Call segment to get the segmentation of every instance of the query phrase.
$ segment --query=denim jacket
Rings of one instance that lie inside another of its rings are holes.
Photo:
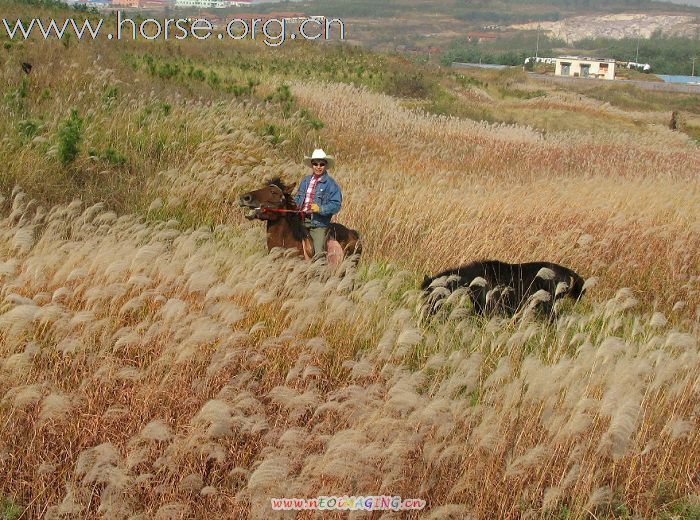
[[[321,176],[316,187],[313,203],[319,204],[320,212],[312,214],[311,221],[311,227],[328,227],[331,222],[332,216],[340,211],[342,202],[342,194],[339,186],[333,178],[326,172]],[[302,181],[299,187],[295,200],[297,206],[301,208],[305,200],[306,194],[312,175],[308,175]]]

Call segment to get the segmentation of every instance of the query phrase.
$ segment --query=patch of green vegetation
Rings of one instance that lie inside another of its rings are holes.
[[[539,90],[531,91],[523,90],[512,87],[500,87],[499,92],[503,98],[509,97],[513,98],[522,99],[531,99],[539,97],[547,97],[547,92],[543,90]]]
[[[162,63],[156,68],[154,73],[161,78],[168,79],[176,76],[180,73],[180,69],[177,65],[165,62],[167,63]]]
[[[111,147],[108,147],[102,151],[92,150],[88,151],[90,156],[108,163],[117,166],[122,166],[127,163],[127,159],[125,155]]]
[[[192,78],[198,81],[203,81],[207,78],[203,70],[197,68],[191,67],[190,66],[187,73],[188,77]]]
[[[479,42],[475,40],[459,39],[453,42],[449,50],[443,54],[441,61],[445,66],[455,62],[497,64],[515,66],[522,66],[526,58],[534,56],[538,48],[540,56],[553,55],[557,49],[566,45],[563,40],[542,35],[538,36],[536,31],[523,31],[507,36],[500,37],[493,42]]]
[[[562,504],[557,510],[548,514],[546,518],[553,520],[569,520],[571,517],[571,507],[566,504]]]
[[[322,121],[311,114],[309,110],[305,109],[301,109],[299,113],[300,116],[305,123],[307,125],[313,130],[317,131],[322,129],[326,125]]]
[[[27,78],[23,76],[19,86],[17,90],[17,96],[21,98],[25,98],[28,97],[29,89],[29,82]]]
[[[164,205],[157,209],[149,211],[147,211],[147,207],[142,207],[137,212],[144,217],[145,221],[150,223],[174,220],[178,222],[176,229],[182,230],[191,229],[196,229],[202,226],[207,226],[213,229],[217,224],[212,217],[203,212],[188,208],[184,205],[172,206]]]
[[[290,116],[294,107],[294,100],[289,85],[283,84],[278,86],[276,90],[266,98],[266,101],[279,104],[282,106],[283,115],[286,117]]]
[[[422,71],[393,70],[389,75],[385,77],[382,90],[387,94],[396,97],[426,99],[434,90],[436,84],[434,80],[428,79]]]
[[[82,130],[83,120],[78,117],[77,110],[72,109],[70,117],[60,123],[58,133],[58,157],[62,165],[66,166],[72,163],[76,158],[79,152],[79,146],[82,139]]]
[[[16,126],[20,139],[21,143],[26,143],[38,134],[41,124],[39,121],[32,119],[23,119],[18,122]]]
[[[475,86],[483,89],[488,88],[489,84],[485,82],[473,77],[462,74],[456,74],[454,77],[458,84],[466,87],[471,86]]]
[[[3,497],[0,503],[0,520],[16,520],[21,516],[23,512],[23,508],[18,505],[11,499],[7,497]]]
[[[696,143],[700,144],[700,126],[695,126],[688,124],[684,124],[681,126],[681,130],[693,139]]]
[[[29,94],[29,83],[27,77],[23,77],[16,89],[11,89],[4,94],[3,98],[4,102],[13,110],[20,112],[25,112],[25,102]]]
[[[171,113],[172,109],[172,105],[168,103],[164,102],[160,102],[158,105],[160,111],[163,116],[167,117]]]
[[[246,85],[230,84],[232,83],[227,84],[224,89],[225,92],[232,94],[237,97],[244,96],[251,96],[255,94],[256,87],[260,85],[260,81],[255,79],[249,78]]]
[[[461,100],[444,88],[440,88],[437,92],[430,97],[427,103],[422,106],[425,111],[432,114],[452,116],[479,121],[494,122],[501,121],[490,108],[483,104],[468,103]]]
[[[106,88],[102,97],[103,101],[108,104],[116,100],[118,93],[118,88],[115,86],[111,86]]]
[[[592,50],[596,55],[612,58],[622,61],[637,61],[651,64],[653,72],[659,74],[667,74],[690,75],[692,70],[692,58],[700,54],[700,40],[694,38],[665,36],[660,31],[656,31],[648,38],[624,38],[620,39],[606,38],[590,38],[577,41],[571,45],[575,48]]]
[[[137,119],[137,126],[140,128],[145,127],[153,115],[154,118],[163,117],[167,117],[172,112],[172,105],[164,102],[156,102],[143,107]]]
[[[700,504],[692,503],[687,499],[681,499],[679,500],[671,501],[665,505],[659,517],[662,520],[700,520]]]
[[[213,89],[217,89],[221,84],[221,80],[219,76],[215,71],[211,70],[210,70],[207,76],[207,82]]]
[[[595,99],[609,103],[614,106],[627,110],[673,111],[673,110],[690,112],[700,114],[700,95],[677,92],[667,92],[642,89],[633,85],[622,85],[618,84],[600,85],[593,88],[567,84],[567,89],[578,92]]]
[[[284,141],[284,137],[281,130],[278,125],[271,124],[267,124],[262,128],[261,135],[264,137],[269,138],[270,143],[274,145],[278,145]]]

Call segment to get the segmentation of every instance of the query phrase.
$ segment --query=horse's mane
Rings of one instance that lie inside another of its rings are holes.
[[[303,224],[300,214],[296,213],[288,213],[283,215],[290,224],[294,238],[302,242],[307,235],[307,231]],[[285,209],[298,209],[294,199],[289,191],[289,186],[284,182],[280,176],[277,176],[266,182],[270,185],[273,185],[279,188],[283,192],[285,199]]]
[[[280,176],[276,176],[267,181],[268,186],[269,185],[274,185],[279,188],[288,196],[287,192],[288,188],[288,185],[284,182]]]

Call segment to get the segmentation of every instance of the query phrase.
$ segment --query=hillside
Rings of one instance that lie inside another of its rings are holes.
[[[553,37],[562,39],[568,44],[588,38],[608,38],[617,39],[638,37],[648,39],[655,35],[676,36],[694,38],[700,33],[700,17],[689,15],[666,15],[624,14],[570,17],[560,21],[552,22],[531,22],[524,24],[512,25],[511,28],[521,30],[535,30],[539,28]]]
[[[687,5],[695,7],[700,7],[700,0],[666,0],[669,2],[675,4]]]
[[[271,498],[331,495],[387,495],[426,499],[427,509],[402,516],[428,518],[698,518],[700,319],[700,147],[700,100],[694,95],[648,92],[617,84],[575,91],[535,82],[520,70],[463,72],[354,47],[295,41],[273,49],[251,41],[12,41],[2,40],[0,175],[0,418],[0,510],[6,518],[287,518],[271,509]],[[237,197],[279,174],[291,184],[308,172],[301,159],[318,145],[336,156],[344,200],[337,220],[361,232],[364,251],[357,267],[346,263],[339,274],[277,251],[267,255],[263,223],[244,219]],[[529,311],[513,319],[476,317],[463,294],[456,293],[433,319],[422,319],[418,287],[424,275],[480,258],[518,262],[545,260],[567,265],[588,279],[583,300],[564,304],[553,324]],[[59,6],[6,3],[3,16],[83,16]],[[668,129],[672,111],[678,112],[679,130]]]

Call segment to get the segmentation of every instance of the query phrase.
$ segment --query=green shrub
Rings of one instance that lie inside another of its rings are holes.
[[[147,69],[150,75],[155,75],[157,74],[157,67],[154,58],[150,55],[146,54],[143,58],[146,64]]]
[[[190,74],[189,72],[190,77],[200,81],[204,81],[206,78],[205,72],[200,69],[190,69]]]
[[[179,65],[173,65],[169,63],[164,63],[159,65],[156,70],[156,74],[161,78],[165,79],[169,79],[176,76],[180,73]]]
[[[217,88],[220,84],[221,81],[219,76],[218,75],[215,71],[210,71],[207,77],[207,81],[209,85],[213,88]]]
[[[461,74],[457,74],[455,77],[458,83],[464,86],[476,86],[482,88],[487,88],[489,85],[478,79],[468,76]]]
[[[432,90],[432,85],[430,81],[426,79],[422,72],[413,72],[395,71],[385,78],[383,89],[387,94],[397,97],[426,99]]]
[[[293,111],[294,105],[294,100],[289,85],[283,84],[277,88],[275,92],[267,97],[266,100],[272,102],[282,104],[282,112],[284,117],[290,117]]]
[[[82,128],[83,120],[78,117],[77,110],[72,109],[70,117],[66,119],[60,124],[58,132],[58,157],[62,165],[66,166],[74,161],[79,152],[79,145],[82,138]]]
[[[17,94],[19,98],[26,98],[28,95],[29,90],[28,79],[25,77],[23,77],[17,90]]]
[[[101,158],[111,164],[119,166],[126,164],[126,157],[122,153],[110,147],[102,151]]]
[[[225,86],[224,91],[228,93],[232,94],[237,97],[242,96],[251,96],[255,92],[255,88],[261,83],[258,80],[248,79],[247,83],[248,84],[244,86],[235,84],[229,84]]]
[[[289,85],[283,84],[277,87],[276,91],[267,98],[270,101],[282,103],[289,101],[293,101],[293,99]]]
[[[271,144],[276,145],[284,141],[284,137],[281,133],[281,129],[273,124],[267,124],[263,129],[261,134],[265,137],[269,137]]]
[[[0,502],[0,520],[16,520],[21,516],[23,512],[23,508],[17,505],[14,501],[4,496]]]
[[[158,136],[153,146],[152,153],[155,157],[160,158],[166,146],[166,139],[162,136]]]
[[[115,85],[110,87],[106,88],[104,93],[103,96],[103,101],[108,104],[112,102],[117,98],[118,93],[118,89]]]
[[[225,88],[225,92],[232,94],[237,97],[248,94],[248,88],[244,86],[234,85],[227,85]]]
[[[529,91],[518,89],[516,88],[502,87],[498,89],[502,97],[514,97],[520,99],[530,99],[538,97],[547,97],[547,92],[543,90]]]
[[[320,130],[325,126],[323,122],[319,119],[315,117],[306,109],[303,109],[299,112],[302,119],[311,129],[316,130]]]
[[[142,128],[146,123],[153,112],[153,107],[150,105],[146,105],[139,114],[137,120],[137,124],[138,128]]]
[[[39,121],[28,119],[19,121],[16,126],[18,134],[20,135],[22,141],[26,142],[32,139],[38,132],[40,125]]]

